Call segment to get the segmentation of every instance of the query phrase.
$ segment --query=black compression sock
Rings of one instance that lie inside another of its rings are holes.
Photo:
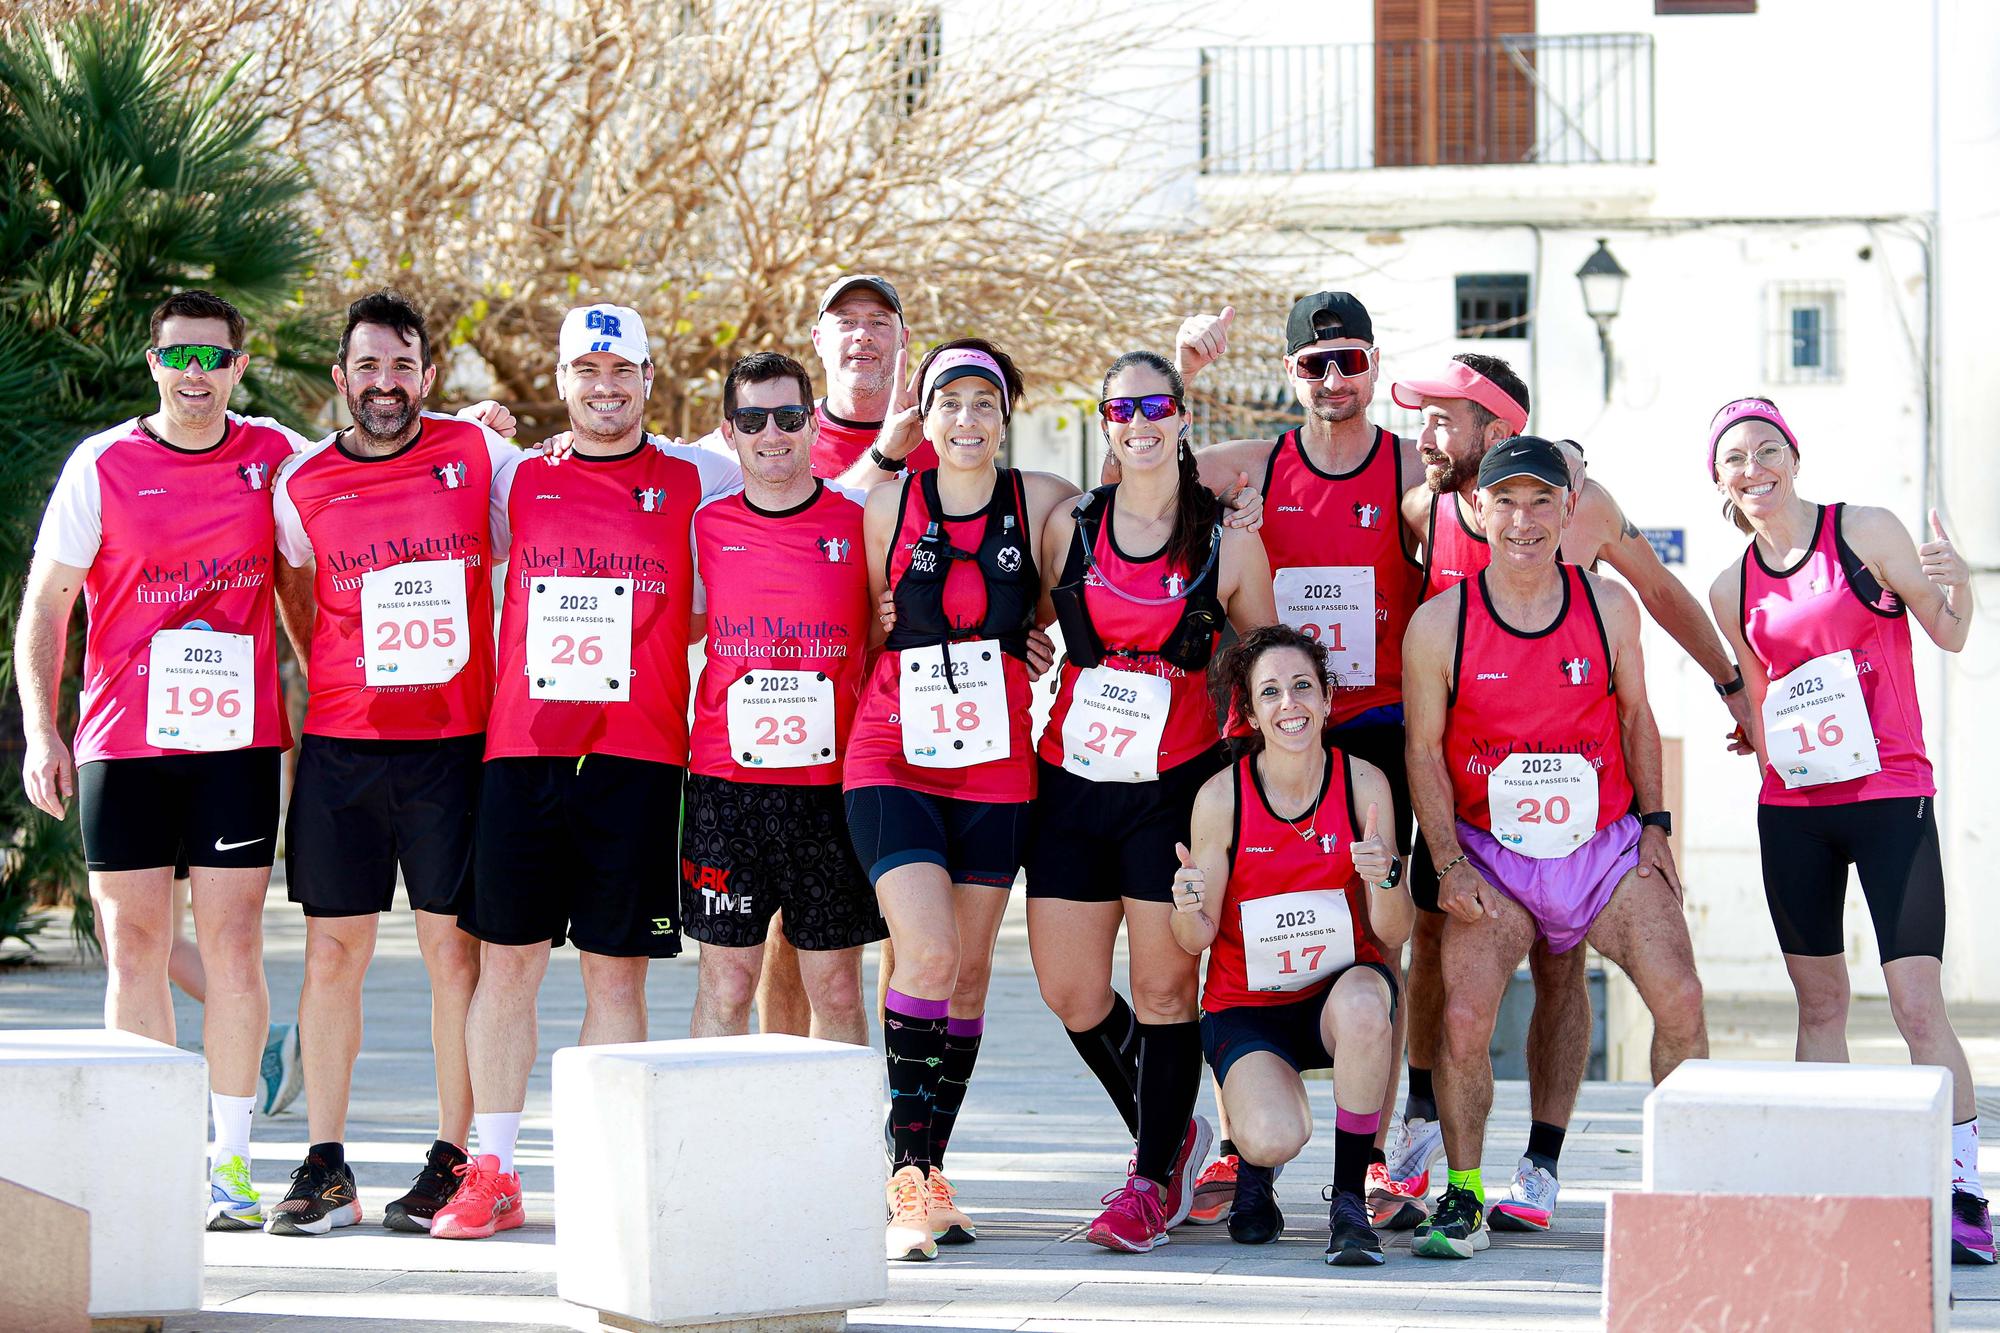
[[[1111,1009],[1099,1023],[1085,1031],[1064,1030],[1079,1054],[1111,1098],[1132,1136],[1136,1139],[1138,1132],[1138,1026],[1136,1017],[1123,997],[1114,992]]]
[[[1168,1183],[1199,1096],[1202,1062],[1198,1022],[1188,1021],[1162,1024],[1139,1023],[1139,1061],[1138,1120],[1135,1173],[1164,1186]]]
[[[1557,1166],[1566,1135],[1566,1129],[1538,1121],[1531,1121],[1530,1132],[1527,1149],[1524,1155],[1531,1163],[1549,1172],[1552,1177],[1558,1175]]]
[[[1404,1111],[1406,1119],[1423,1119],[1435,1122],[1438,1118],[1431,1070],[1412,1066],[1408,1070],[1408,1089]]]

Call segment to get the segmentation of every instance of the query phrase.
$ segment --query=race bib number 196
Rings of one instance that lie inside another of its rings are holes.
[[[159,631],[152,636],[147,674],[147,737],[150,744],[163,749],[193,751],[223,751],[248,746],[254,733],[254,642],[252,636],[195,629]]]

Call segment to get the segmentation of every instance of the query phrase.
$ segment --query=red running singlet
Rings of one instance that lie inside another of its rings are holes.
[[[874,445],[879,435],[882,422],[853,422],[833,415],[827,409],[825,399],[814,402],[817,433],[811,452],[811,465],[814,475],[825,480],[837,480]],[[929,440],[922,440],[904,461],[905,468],[912,472],[937,466],[936,452]]]
[[[1261,533],[1279,595],[1279,616],[1326,642],[1336,676],[1358,669],[1343,656],[1343,638],[1352,638],[1352,627],[1333,622],[1327,615],[1286,615],[1287,571],[1366,566],[1374,571],[1375,619],[1372,661],[1372,684],[1336,686],[1330,724],[1337,725],[1372,708],[1401,703],[1402,643],[1409,619],[1421,599],[1423,568],[1405,545],[1399,505],[1405,486],[1401,473],[1401,441],[1391,433],[1378,428],[1374,445],[1360,466],[1342,475],[1323,472],[1311,462],[1295,429],[1280,437],[1272,448],[1262,485],[1266,505]],[[1301,573],[1290,576],[1300,591],[1339,580],[1336,575],[1316,579]]]
[[[862,686],[870,625],[862,495],[821,483],[807,502],[781,513],[758,509],[740,492],[702,508],[695,517],[695,541],[707,602],[706,658],[697,690],[692,770],[706,776],[780,785],[837,785]],[[803,713],[773,714],[757,723],[739,717],[739,733],[748,729],[750,748],[739,754],[731,746],[730,691],[743,677],[760,673],[824,677],[830,684],[835,741],[831,762],[776,766],[757,762],[761,746],[780,746],[795,716],[803,734]]]
[[[1290,822],[1272,811],[1252,756],[1239,760],[1234,769],[1235,806],[1227,895],[1206,968],[1202,998],[1203,1011],[1292,1003],[1324,992],[1345,968],[1356,962],[1382,963],[1383,954],[1368,925],[1366,891],[1351,861],[1351,846],[1358,834],[1350,767],[1343,751],[1330,747],[1319,797],[1309,814]]]
[[[1424,557],[1422,599],[1427,600],[1487,568],[1491,559],[1491,550],[1483,534],[1472,530],[1457,492],[1445,496],[1433,495],[1431,502]],[[1450,516],[1440,517],[1440,504],[1449,503]]]
[[[1494,834],[1504,847],[1518,849],[1517,836],[1535,836],[1567,824],[1576,805],[1574,789],[1534,763],[1536,756],[1578,755],[1595,771],[1597,814],[1593,826],[1577,828],[1570,849],[1631,811],[1634,795],[1626,768],[1607,635],[1585,572],[1574,566],[1557,564],[1563,580],[1563,603],[1553,623],[1540,631],[1524,632],[1505,624],[1492,606],[1485,573],[1464,582],[1443,750],[1452,777],[1457,818]],[[1522,783],[1498,822],[1489,807],[1489,775],[1515,754],[1521,755]]]
[[[1767,763],[1759,802],[1784,806],[1822,806],[1865,800],[1935,795],[1934,777],[1924,749],[1907,610],[1893,592],[1880,586],[1840,534],[1842,505],[1821,506],[1810,551],[1787,571],[1770,570],[1753,539],[1740,564],[1741,626],[1745,641],[1773,682],[1816,657],[1851,650],[1869,723],[1875,734],[1880,771],[1853,779],[1788,789]]]

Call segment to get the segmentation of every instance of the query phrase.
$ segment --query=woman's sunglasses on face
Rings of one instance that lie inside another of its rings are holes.
[[[1127,424],[1141,413],[1148,422],[1156,422],[1180,410],[1180,399],[1172,394],[1151,395],[1108,398],[1099,402],[1100,414],[1108,421],[1119,424]]]

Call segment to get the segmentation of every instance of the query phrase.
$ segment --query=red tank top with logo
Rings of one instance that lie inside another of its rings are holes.
[[[1935,795],[1933,772],[1924,749],[1907,610],[1892,591],[1882,587],[1840,536],[1842,505],[1821,506],[1811,549],[1793,567],[1779,572],[1768,567],[1753,539],[1741,562],[1741,626],[1744,639],[1770,679],[1776,680],[1816,657],[1851,650],[1861,693],[1876,740],[1880,771],[1848,780],[1788,789],[1768,764],[1764,771],[1760,803],[1790,806],[1824,806],[1863,800]]]
[[[1204,977],[1202,1008],[1209,1013],[1239,1006],[1271,1006],[1320,996],[1345,967],[1355,962],[1381,963],[1384,956],[1368,925],[1366,890],[1354,869],[1350,851],[1358,829],[1349,760],[1339,748],[1329,748],[1319,798],[1311,810],[1292,821],[1273,812],[1252,755],[1234,766],[1235,810],[1227,893]]]
[[[1374,446],[1359,467],[1342,475],[1323,472],[1310,461],[1296,430],[1286,433],[1273,446],[1263,482],[1265,505],[1261,534],[1274,576],[1282,591],[1286,569],[1367,565],[1374,572],[1375,609],[1373,684],[1336,687],[1330,721],[1335,726],[1369,709],[1401,702],[1402,643],[1408,622],[1421,598],[1423,568],[1405,546],[1399,505],[1405,486],[1401,473],[1401,442],[1389,431],[1378,429]],[[1327,642],[1337,675],[1341,674],[1341,645]],[[1335,630],[1313,625],[1324,642]]]
[[[1432,496],[1424,557],[1422,599],[1427,600],[1487,568],[1490,563],[1491,551],[1484,535],[1473,530],[1466,517],[1461,498],[1454,493]],[[1448,506],[1448,514],[1440,515],[1440,506]]]
[[[1163,549],[1143,557],[1129,557],[1116,545],[1114,516],[1108,512],[1098,527],[1091,568],[1084,576],[1084,604],[1104,650],[1101,667],[1156,676],[1166,679],[1171,691],[1156,764],[1162,773],[1211,749],[1219,740],[1214,711],[1207,697],[1207,670],[1191,672],[1163,661],[1158,654],[1180,624],[1188,582],[1196,572],[1180,561],[1169,567]],[[1039,749],[1042,759],[1061,767],[1064,760],[1063,729],[1082,670],[1066,658],[1060,669],[1057,691]],[[1158,599],[1157,604],[1134,602],[1104,586],[1107,579],[1116,587],[1145,598]]]
[[[876,443],[883,422],[852,422],[828,412],[825,399],[813,403],[817,430],[811,453],[811,465],[814,475],[826,480],[837,480]],[[919,443],[903,463],[908,470],[914,471],[937,466],[936,450],[927,439]]]
[[[1444,742],[1445,759],[1451,771],[1457,817],[1479,829],[1495,831],[1489,803],[1489,775],[1510,756],[1579,755],[1596,773],[1597,814],[1592,833],[1630,813],[1634,796],[1626,766],[1607,635],[1585,572],[1573,565],[1555,565],[1563,580],[1563,605],[1551,625],[1533,632],[1508,626],[1492,606],[1485,573],[1464,582]],[[1524,825],[1565,823],[1571,803],[1567,796],[1534,797],[1531,785],[1509,816]]]
[[[1025,662],[1010,651],[1001,653],[1010,740],[1008,757],[960,768],[929,768],[910,763],[903,751],[900,680],[902,653],[886,646],[875,658],[849,740],[843,782],[845,791],[871,786],[895,786],[932,795],[977,802],[1018,803],[1034,799],[1036,778],[1035,753],[1031,738],[1031,693]],[[973,635],[988,621],[989,590],[980,561],[951,560],[942,580],[941,612],[953,629],[952,643]],[[887,557],[887,582],[893,591],[911,568],[913,555],[933,521],[918,476],[906,478],[898,524]],[[1033,571],[1033,536],[1028,530],[1026,502],[1010,471],[998,472],[993,501],[1011,521],[1015,542],[998,550],[1001,564],[1025,576]],[[986,543],[988,512],[962,516],[937,515],[944,540],[961,552],[979,552]],[[907,629],[907,619],[899,605],[899,629]]]

